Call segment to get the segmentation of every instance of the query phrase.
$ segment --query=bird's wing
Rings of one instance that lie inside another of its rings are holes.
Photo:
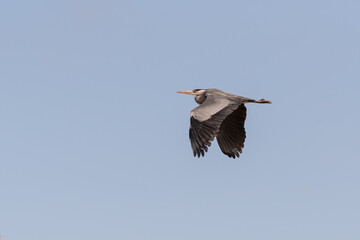
[[[239,107],[241,103],[237,101],[227,99],[227,98],[209,95],[205,101],[202,104],[191,111],[190,128],[189,132],[189,136],[194,156],[200,157],[200,155],[204,156],[205,152],[207,152],[208,148],[220,129],[221,124],[225,118]]]
[[[244,126],[245,121],[246,117],[246,107],[242,103],[238,108],[224,119],[221,125],[218,133],[216,137],[219,146],[223,153],[232,158],[239,157],[239,153],[242,153],[242,149],[244,146],[246,136],[246,132]]]

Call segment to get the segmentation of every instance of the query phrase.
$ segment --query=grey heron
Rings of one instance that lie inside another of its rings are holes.
[[[195,95],[195,101],[200,105],[191,111],[189,136],[194,156],[204,156],[215,137],[222,152],[231,158],[239,157],[242,152],[246,136],[244,125],[246,117],[246,110],[245,103],[270,103],[272,102],[264,99],[256,100],[227,93],[217,89],[196,89],[188,91],[180,91],[177,93]]]

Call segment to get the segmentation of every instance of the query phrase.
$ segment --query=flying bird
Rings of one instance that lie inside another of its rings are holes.
[[[204,156],[215,137],[217,138],[218,145],[224,154],[231,158],[239,157],[242,152],[246,136],[244,125],[246,117],[246,110],[245,103],[270,103],[272,102],[264,99],[256,100],[227,93],[217,89],[193,89],[195,90],[184,91],[180,91],[177,93],[195,95],[195,101],[200,105],[191,111],[189,136],[194,156]]]

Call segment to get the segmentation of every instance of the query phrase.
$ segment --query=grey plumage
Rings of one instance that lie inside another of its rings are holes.
[[[219,146],[223,153],[232,158],[239,157],[242,152],[246,136],[244,125],[246,117],[246,108],[244,104],[249,102],[262,103],[270,103],[272,102],[262,99],[257,101],[252,99],[234,95],[215,89],[197,89],[189,91],[183,91],[177,92],[188,94],[195,95],[195,101],[200,105],[191,111],[189,136],[194,156],[204,156],[215,137],[216,137]]]

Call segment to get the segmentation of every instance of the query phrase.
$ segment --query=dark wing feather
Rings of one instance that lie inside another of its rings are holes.
[[[217,131],[216,127],[210,124],[198,121],[193,117],[191,117],[190,122],[191,126],[190,124],[189,136],[194,156],[204,156],[205,152],[207,152],[208,148],[211,144],[211,142],[214,138]]]
[[[246,117],[246,107],[242,103],[237,109],[226,117],[223,121],[216,137],[219,145],[223,153],[232,158],[239,157],[245,142],[246,134],[244,126],[245,121]]]
[[[205,152],[207,152],[208,148],[211,144],[211,141],[215,138],[219,131],[221,125],[225,118],[234,111],[238,108],[241,103],[237,101],[233,101],[225,98],[214,97],[209,95],[203,104],[192,110],[191,114],[189,136],[194,156],[204,156]]]

